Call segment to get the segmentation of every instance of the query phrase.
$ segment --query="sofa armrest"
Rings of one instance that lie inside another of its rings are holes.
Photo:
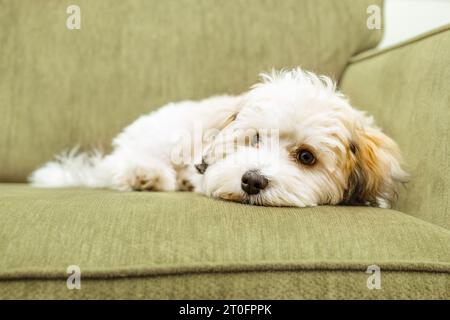
[[[450,80],[450,24],[438,29],[392,47],[382,50],[366,52],[354,58],[346,69],[340,82],[341,90],[348,95],[353,105],[367,111],[374,116],[378,124],[382,128],[398,142],[404,154],[404,158],[411,175],[411,180],[407,187],[399,195],[398,209],[443,227],[450,228],[450,214],[449,210],[450,186],[450,94],[449,86]]]

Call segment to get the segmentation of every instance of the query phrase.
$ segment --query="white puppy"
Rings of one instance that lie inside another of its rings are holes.
[[[252,204],[272,206],[311,206],[329,204],[353,204],[389,207],[395,199],[397,185],[406,181],[407,175],[402,169],[400,153],[396,143],[375,127],[372,118],[353,108],[329,78],[298,69],[262,74],[261,82],[253,86],[250,91],[239,96],[219,96],[196,102],[188,101],[167,105],[152,113],[139,118],[114,139],[112,153],[105,156],[97,152],[87,154],[74,151],[59,156],[30,175],[30,182],[36,187],[75,187],[110,188],[127,191],[157,191],[194,190],[212,197]]]

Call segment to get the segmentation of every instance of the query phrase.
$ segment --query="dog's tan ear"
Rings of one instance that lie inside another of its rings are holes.
[[[223,121],[218,129],[221,131],[225,128],[229,126],[232,122],[236,120],[238,113],[236,110],[235,112],[234,112],[224,119],[224,121]]]
[[[231,129],[232,125],[236,119],[242,106],[242,96],[237,96],[235,104],[231,104],[228,106],[221,109],[221,112],[213,114],[210,120],[211,127],[203,136],[203,148],[201,156],[201,162],[194,165],[198,173],[203,174],[211,163],[217,160],[218,156],[222,157],[224,156],[223,152],[217,152],[222,150],[220,147],[228,141],[223,138],[227,136],[225,131]],[[232,136],[229,133],[228,136]]]
[[[348,163],[349,174],[343,203],[353,205],[365,205],[383,207],[391,207],[397,199],[397,191],[398,185],[407,182],[408,175],[402,168],[401,154],[397,145],[393,140],[379,130],[374,128],[358,128],[354,134],[354,140],[349,144]]]

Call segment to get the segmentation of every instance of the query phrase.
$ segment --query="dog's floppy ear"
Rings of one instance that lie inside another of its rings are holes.
[[[219,128],[218,128],[220,131],[229,126],[232,122],[236,120],[238,113],[236,110],[235,112],[234,112],[224,119],[224,120],[221,124]]]
[[[224,137],[224,131],[227,130],[236,119],[242,105],[241,102],[242,98],[237,96],[237,104],[224,109],[224,112],[214,115],[214,118],[212,122],[213,130],[210,130],[208,134],[204,134],[203,139],[205,144],[202,152],[201,163],[193,164],[199,174],[204,174],[210,164],[214,161],[216,156],[215,152],[217,148],[216,144],[226,143],[226,139],[219,139]]]
[[[353,140],[349,144],[348,158],[349,164],[349,174],[343,203],[351,205],[366,205],[382,207],[391,207],[397,198],[397,188],[399,184],[407,182],[408,174],[401,168],[401,157],[399,149],[397,145],[393,140],[376,128],[359,128],[355,130]]]

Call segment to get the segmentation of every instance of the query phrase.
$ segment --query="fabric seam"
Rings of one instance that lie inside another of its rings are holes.
[[[218,265],[210,264],[196,265],[181,267],[171,267],[163,266],[158,268],[130,267],[121,269],[117,268],[109,270],[90,270],[84,272],[81,266],[81,277],[85,279],[97,280],[135,278],[197,274],[232,273],[255,272],[276,272],[303,271],[310,272],[319,271],[342,272],[366,272],[368,266],[375,264],[379,266],[381,271],[398,272],[403,272],[436,273],[450,274],[450,263],[417,263],[403,264],[381,263],[372,262],[334,265],[329,263],[304,263],[300,264],[290,263],[281,264],[271,263],[266,263],[258,265],[252,264]],[[63,272],[57,271],[43,271],[23,270],[0,274],[0,281],[23,280],[46,280],[67,279],[68,275]]]
[[[357,63],[389,52],[398,49],[406,47],[412,44],[420,42],[425,39],[430,38],[445,32],[450,31],[450,24],[448,24],[432,30],[421,34],[409,39],[382,49],[372,49],[358,54],[350,59],[348,64],[345,69],[349,66]]]

